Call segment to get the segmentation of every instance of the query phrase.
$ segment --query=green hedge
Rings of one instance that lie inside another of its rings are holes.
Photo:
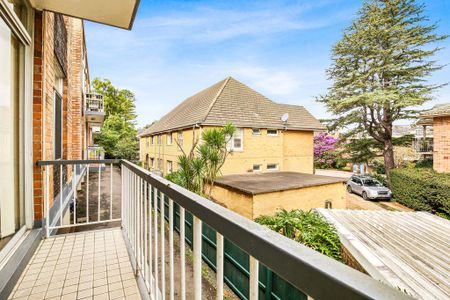
[[[431,169],[422,168],[404,168],[404,169],[391,170],[391,186],[393,191],[394,199],[399,202],[415,210],[421,210],[430,212],[446,218],[450,219],[450,174],[437,173]]]

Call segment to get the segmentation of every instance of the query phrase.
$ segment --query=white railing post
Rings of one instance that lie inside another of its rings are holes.
[[[223,298],[223,283],[224,261],[224,239],[222,235],[217,232],[216,235],[216,268],[217,290],[216,299],[218,300],[222,300]]]
[[[194,267],[194,296],[195,300],[202,300],[202,276],[201,272],[202,266],[202,221],[194,215],[193,233],[193,237]]]
[[[162,299],[165,299],[165,231],[164,225],[165,221],[165,206],[164,195],[165,194],[161,193],[160,206],[160,233],[161,239],[160,237],[161,243],[161,287]]]
[[[61,163],[60,168],[60,205],[59,209],[60,215],[60,226],[64,225],[63,224],[63,166]]]
[[[154,274],[155,284],[155,298],[158,299],[159,295],[158,274],[158,203],[157,190],[158,189],[154,188],[154,197],[153,195],[154,201],[154,237],[155,241],[154,246],[154,270],[155,276]]]
[[[148,196],[146,200],[147,202],[148,200],[148,209],[149,207],[148,216],[148,248],[149,256],[148,260],[149,268],[149,284],[150,296],[155,295],[154,291],[153,282],[153,266],[152,268],[153,263],[152,234],[153,234],[152,227],[152,210],[151,195],[152,187],[148,186]],[[149,184],[147,182],[146,185],[148,185]]]
[[[101,164],[99,164],[98,175],[98,202],[97,204],[98,208],[97,215],[97,221],[101,221],[100,211],[101,209]]]
[[[185,209],[179,205],[180,209],[180,254],[181,274],[181,278],[180,276],[181,284],[181,299],[184,300],[186,299],[186,283],[185,279],[186,275],[185,264]]]
[[[142,180],[138,175],[137,178],[137,197],[136,201],[137,207],[137,216],[136,220],[137,226],[137,242],[136,246],[137,254],[136,258],[137,270],[142,271],[142,253],[141,244],[142,246],[141,239],[141,189],[142,185],[141,184],[141,180]]]
[[[125,179],[125,167],[123,164],[121,167],[121,197],[120,195],[121,203],[121,224],[122,228],[126,227],[124,225],[126,221],[125,218],[125,200],[124,193],[126,188],[125,187],[126,180]]]
[[[76,164],[72,165],[72,187],[74,195],[74,214],[73,212],[74,219],[74,223],[76,226],[77,222],[77,183],[76,168]]]
[[[256,300],[258,299],[259,291],[259,263],[256,259],[251,256],[250,257],[250,277],[249,281],[250,291],[250,295],[249,299],[252,300]]]
[[[113,218],[112,212],[113,204],[113,176],[114,168],[112,162],[110,165],[110,173],[111,171],[110,178],[110,220],[114,219]]]
[[[173,208],[174,204],[172,199],[169,198],[169,270],[170,286],[169,284],[170,292],[170,300],[174,300],[174,250],[173,231],[174,227],[173,220],[173,213],[174,209]]]
[[[45,222],[46,238],[49,238],[50,232],[51,221],[50,220],[50,201],[49,203],[50,198],[49,177],[49,170],[50,166],[46,165],[44,169],[45,170],[45,174],[44,197],[44,204],[45,218]]]
[[[86,223],[89,223],[89,184],[90,170],[90,166],[88,163],[86,166],[87,170],[86,187]]]
[[[148,220],[147,211],[148,213],[147,204],[147,182],[143,179],[144,187],[143,185],[144,190],[143,195],[143,212],[144,210],[143,216],[144,220],[143,225],[143,232],[144,236],[143,241],[144,262],[143,267],[143,276],[144,282],[149,290],[150,287],[148,279],[148,246],[147,242],[148,238],[148,228],[147,224]]]

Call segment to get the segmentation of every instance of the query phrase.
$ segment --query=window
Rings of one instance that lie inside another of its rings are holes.
[[[253,167],[253,172],[257,172],[261,171],[262,167],[262,165],[260,164],[254,164]]]
[[[237,128],[234,134],[228,143],[228,148],[229,150],[238,151],[242,151],[243,149],[243,131],[241,128]]]
[[[267,170],[273,171],[274,170],[278,170],[278,164],[267,164]]]
[[[178,145],[178,149],[181,150],[181,148],[183,145],[183,131],[178,131],[177,138]]]
[[[150,139],[150,144],[153,145],[154,143],[154,136],[151,136]]]
[[[172,133],[168,133],[167,136],[167,145],[172,145]]]
[[[162,141],[161,135],[158,135],[157,138],[157,144],[160,145],[161,145],[161,139]]]
[[[252,131],[252,135],[261,135],[261,130],[258,128],[253,128]]]
[[[277,136],[278,134],[278,130],[274,129],[267,129],[267,135],[270,136]]]
[[[167,172],[168,174],[172,173],[173,169],[173,166],[172,161],[167,161]]]
[[[150,167],[153,168],[155,167],[155,162],[154,158],[150,158]]]
[[[163,160],[162,159],[158,159],[158,170],[160,170],[161,171],[163,167]]]
[[[326,200],[325,203],[325,208],[328,209],[332,209],[332,201],[330,200]]]

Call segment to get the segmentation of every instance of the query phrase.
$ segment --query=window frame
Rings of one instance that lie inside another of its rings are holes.
[[[167,174],[169,174],[173,172],[173,162],[169,160],[167,160]]]
[[[278,171],[279,169],[279,164],[277,163],[269,163],[266,165],[266,169],[269,171]],[[275,166],[275,168],[271,168],[268,166],[270,166],[273,165]]]
[[[18,130],[19,147],[18,162],[18,179],[19,189],[18,193],[20,210],[19,215],[20,220],[19,229],[12,234],[10,239],[0,251],[0,265],[15,248],[27,230],[33,228],[34,217],[33,186],[34,181],[33,176],[33,168],[34,164],[33,157],[33,141],[32,130],[28,130],[33,127],[33,113],[32,109],[33,105],[33,67],[34,55],[32,47],[33,43],[30,33],[34,32],[34,11],[28,1],[22,0],[19,4],[24,6],[21,8],[20,15],[15,12],[14,5],[6,1],[0,1],[0,22],[3,22],[10,31],[11,35],[17,39],[19,46],[19,54],[18,85],[19,83],[18,94],[19,123]],[[48,176],[45,172],[44,176]]]
[[[278,136],[279,134],[279,130],[277,129],[267,129],[267,136]],[[275,134],[271,133],[268,132],[270,131],[276,131],[276,132]]]
[[[262,135],[261,130],[260,128],[252,128],[252,136],[260,136]],[[255,133],[255,130],[257,130],[257,133]]]
[[[180,129],[177,133],[177,145],[178,150],[180,150],[181,152],[183,145],[183,131],[181,130]]]
[[[261,172],[262,170],[262,164],[253,164],[252,171],[255,172]],[[255,165],[256,166],[260,167],[257,169],[255,169]]]
[[[168,132],[170,133],[167,133],[166,144],[168,145],[172,145],[173,143],[173,139],[172,132]]]
[[[240,152],[244,151],[244,129],[242,128],[236,128],[236,130],[232,137],[230,139],[227,144],[227,147],[229,151],[235,151]],[[236,147],[235,144],[235,139],[240,139],[240,143],[241,143],[240,147]],[[238,134],[238,136],[235,135]]]

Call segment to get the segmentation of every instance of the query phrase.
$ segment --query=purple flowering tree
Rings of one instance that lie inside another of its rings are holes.
[[[339,140],[330,135],[326,133],[320,133],[314,137],[314,160],[316,168],[331,168],[335,167],[336,158],[338,154],[337,153],[337,145]]]

